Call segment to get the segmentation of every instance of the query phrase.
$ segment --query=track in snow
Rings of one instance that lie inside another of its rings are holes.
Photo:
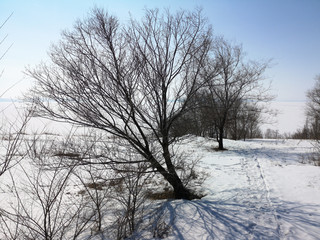
[[[251,206],[254,205],[254,210],[261,214],[256,214],[254,219],[251,221],[257,221],[262,224],[266,224],[273,228],[277,234],[277,239],[283,239],[283,235],[281,229],[281,225],[278,219],[279,216],[277,215],[276,210],[271,200],[270,195],[270,189],[265,177],[264,171],[257,156],[251,154],[253,153],[246,151],[242,153],[244,157],[240,160],[243,171],[246,175],[248,183],[248,202]]]
[[[205,197],[200,200],[167,202],[164,207],[166,214],[170,215],[169,225],[172,226],[172,236],[166,239],[190,240],[199,239],[236,239],[240,240],[255,239],[271,239],[275,240],[298,239],[308,240],[320,239],[320,205],[301,202],[294,198],[290,198],[287,192],[282,191],[288,188],[286,177],[296,176],[298,179],[301,175],[305,177],[310,173],[298,172],[308,168],[299,164],[299,158],[309,149],[302,146],[298,149],[296,143],[257,141],[250,142],[228,141],[229,151],[215,152],[212,141],[202,138],[195,138],[182,150],[190,155],[195,155],[202,160],[202,166],[210,173],[210,177],[205,183],[207,191]],[[298,190],[302,189],[299,184]],[[298,194],[294,192],[294,197]],[[293,174],[300,173],[300,175]]]

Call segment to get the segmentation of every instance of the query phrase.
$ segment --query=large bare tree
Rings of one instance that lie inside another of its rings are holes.
[[[170,183],[174,190],[175,198],[191,199],[195,197],[183,184],[176,171],[170,146],[174,143],[175,139],[169,134],[173,124],[184,112],[189,101],[199,87],[200,73],[210,48],[212,32],[199,10],[191,12],[179,11],[173,14],[167,10],[162,13],[158,10],[146,10],[143,19],[139,21],[133,19],[125,26],[121,26],[117,18],[100,9],[94,9],[89,18],[76,23],[72,31],[64,31],[62,35],[62,41],[51,49],[50,55],[52,63],[48,65],[44,64],[39,65],[36,69],[28,70],[29,74],[36,80],[35,88],[33,92],[33,99],[38,107],[38,114],[42,117],[59,120],[103,130],[115,136],[125,140],[149,163],[149,167],[157,171]]]

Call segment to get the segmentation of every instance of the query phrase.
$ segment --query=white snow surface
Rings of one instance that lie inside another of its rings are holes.
[[[314,149],[312,142],[305,140],[254,140],[240,141],[224,140],[226,151],[214,151],[218,144],[213,139],[191,136],[187,136],[177,144],[179,149],[192,159],[201,159],[199,170],[203,170],[209,175],[201,188],[205,195],[202,199],[189,201],[185,200],[176,200],[156,201],[151,203],[151,209],[161,209],[163,213],[163,219],[167,225],[164,230],[163,239],[172,240],[249,239],[299,239],[303,240],[320,239],[320,167],[315,166],[308,160],[313,153]],[[138,232],[135,239],[155,239],[150,232],[150,228],[144,228],[145,230]],[[10,199],[6,197],[6,193],[1,192],[1,208],[11,204]],[[1,179],[3,185],[6,182]]]
[[[206,196],[200,200],[186,201],[169,201],[164,204],[168,222],[171,226],[171,234],[165,239],[179,239],[183,240],[210,239],[320,239],[320,168],[310,163],[306,163],[313,150],[313,145],[310,141],[290,140],[261,140],[239,141],[224,140],[227,151],[215,151],[216,143],[212,140],[199,137],[193,137],[181,144],[181,148],[191,156],[201,157],[202,161],[201,165],[210,175],[204,184]]]

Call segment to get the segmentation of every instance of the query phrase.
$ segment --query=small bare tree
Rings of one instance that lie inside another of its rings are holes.
[[[123,186],[123,191],[119,191],[118,189],[115,189],[115,198],[118,203],[120,203],[121,207],[116,216],[117,221],[116,224],[117,229],[116,238],[120,240],[128,237],[133,235],[138,228],[142,221],[143,217],[143,213],[145,202],[145,196],[146,183],[148,179],[145,173],[147,170],[146,166],[143,162],[139,164],[125,166],[119,173],[121,177]]]
[[[315,84],[313,88],[307,92],[307,97],[309,101],[308,102],[306,114],[307,114],[307,119],[306,123],[305,130],[309,132],[309,134],[308,138],[317,139],[315,140],[320,140],[320,75],[318,75],[315,80]]]
[[[262,81],[264,72],[268,66],[267,62],[250,61],[246,62],[244,60],[244,54],[241,46],[233,45],[221,37],[216,39],[213,45],[214,58],[211,62],[212,67],[206,67],[204,75],[208,84],[204,90],[210,95],[210,101],[208,104],[212,111],[213,122],[215,127],[220,150],[224,149],[223,140],[226,134],[225,129],[235,111],[241,108],[237,106],[241,101],[254,102],[272,100],[271,96],[266,93],[268,89],[264,88]]]
[[[201,80],[200,71],[204,63],[211,45],[211,29],[207,24],[200,11],[188,12],[182,11],[172,14],[167,10],[162,14],[157,10],[147,10],[143,20],[139,21],[133,20],[126,26],[120,26],[118,19],[99,9],[95,9],[87,20],[77,22],[73,31],[65,31],[61,43],[53,47],[50,54],[53,65],[49,66],[42,64],[37,69],[27,71],[36,81],[36,86],[33,92],[33,100],[36,104],[39,116],[47,118],[60,120],[103,130],[128,142],[143,158],[150,168],[154,169],[164,177],[173,187],[175,194],[175,198],[191,199],[195,197],[183,184],[177,173],[172,160],[172,154],[169,147],[176,140],[169,135],[172,127],[185,111],[187,104],[196,91]]]
[[[102,176],[99,176],[100,170],[91,165],[89,165],[84,168],[80,168],[76,174],[75,174],[78,178],[82,184],[84,190],[81,190],[81,194],[86,195],[88,199],[88,203],[87,212],[92,214],[92,218],[91,220],[93,223],[91,229],[91,234],[94,235],[99,234],[104,235],[103,231],[104,225],[105,216],[106,212],[107,202],[110,201],[111,193],[110,194],[111,189],[107,185]],[[102,170],[105,172],[105,169]]]
[[[5,122],[0,128],[0,132],[2,136],[0,149],[4,149],[5,153],[0,159],[0,176],[4,174],[8,170],[17,164],[25,157],[26,153],[23,151],[21,151],[21,147],[23,144],[24,136],[27,124],[31,117],[31,111],[23,115],[18,115],[14,121],[15,122],[11,122],[8,118],[3,117],[2,121]]]
[[[237,140],[241,139],[245,140],[248,138],[255,138],[262,137],[262,133],[259,127],[264,121],[260,118],[262,118],[261,114],[263,110],[257,106],[249,102],[244,101],[240,101],[235,110],[231,112],[230,116],[230,120],[226,127],[227,128],[227,132],[233,140]]]

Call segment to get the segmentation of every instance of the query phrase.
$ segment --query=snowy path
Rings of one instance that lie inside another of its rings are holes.
[[[300,163],[302,159],[306,159],[309,154],[311,149],[310,145],[303,146],[307,142],[292,142],[277,145],[273,145],[274,149],[262,149],[256,153],[261,160],[262,169],[265,169],[265,178],[268,185],[269,185],[270,199],[274,207],[275,214],[281,227],[281,239],[320,239],[320,167]]]
[[[275,208],[270,198],[270,189],[265,177],[264,171],[257,156],[247,157],[251,155],[249,152],[245,152],[244,157],[241,161],[243,173],[246,174],[248,182],[247,196],[246,199],[250,206],[254,205],[254,212],[255,212],[253,221],[257,222],[261,225],[268,225],[271,230],[272,228],[276,236],[272,236],[275,238],[282,239],[281,225],[278,219]]]
[[[320,187],[311,189],[311,195],[304,196],[299,199],[299,190],[303,195],[307,189],[306,182],[319,176],[318,182],[313,182],[316,186],[320,181],[320,168],[308,165],[303,165],[299,163],[301,155],[308,153],[309,146],[297,150],[296,142],[291,145],[287,143],[280,144],[253,142],[252,143],[227,141],[229,151],[215,152],[212,148],[213,142],[199,138],[187,146],[186,151],[198,154],[202,159],[204,168],[211,172],[211,178],[206,182],[207,194],[203,199],[192,201],[176,201],[165,203],[164,209],[170,216],[173,235],[166,239],[271,239],[320,239]],[[295,195],[288,188],[287,180],[297,187]],[[306,170],[303,177],[297,173],[297,169]],[[297,181],[285,178],[291,174]],[[290,167],[294,169],[291,173],[287,171]],[[311,168],[313,172],[307,170]],[[300,181],[300,185],[295,184]]]

